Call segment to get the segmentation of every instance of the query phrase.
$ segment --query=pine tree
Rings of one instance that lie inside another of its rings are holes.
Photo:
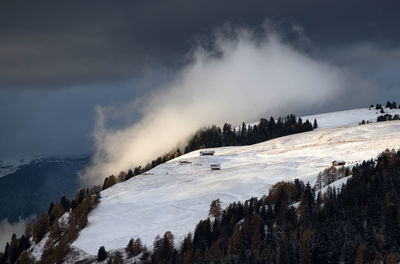
[[[49,228],[49,222],[48,218],[46,214],[41,214],[36,221],[33,227],[32,234],[33,240],[37,243],[42,239],[48,230]]]
[[[65,212],[68,212],[71,206],[71,201],[67,198],[64,196],[62,196],[60,200],[60,203],[63,208]]]
[[[107,253],[104,246],[101,246],[98,251],[97,258],[98,261],[104,261],[107,257],[108,254]]]
[[[128,180],[134,176],[134,174],[132,170],[130,169],[129,169],[127,174],[125,180]]]
[[[174,252],[174,238],[173,234],[169,231],[167,231],[162,238],[159,236],[157,236],[153,244],[153,248],[152,261],[154,263],[170,263],[170,261],[166,261],[172,259]]]
[[[216,218],[216,219],[220,217],[222,213],[221,203],[219,199],[218,199],[211,201],[209,212],[209,216],[212,216]]]
[[[317,120],[315,119],[314,118],[313,129],[317,129],[318,127]]]
[[[174,158],[176,158],[180,156],[181,154],[180,149],[177,149],[175,153],[174,154]]]
[[[246,125],[243,121],[241,131],[241,139],[243,140],[247,135],[247,130]]]
[[[142,252],[143,248],[142,242],[141,242],[140,238],[135,239],[137,240],[131,239],[130,240],[126,248],[125,249],[126,252],[130,258],[138,255]]]
[[[102,190],[104,190],[114,185],[118,182],[117,178],[113,175],[110,176],[105,178],[104,181],[103,185]]]

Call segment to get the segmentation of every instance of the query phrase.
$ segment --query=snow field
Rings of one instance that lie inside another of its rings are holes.
[[[395,121],[358,125],[361,120],[380,115],[367,108],[324,114],[315,116],[319,124],[319,129],[309,132],[279,138],[250,146],[215,148],[215,156],[199,156],[199,150],[189,153],[159,166],[146,173],[115,185],[101,192],[101,202],[88,216],[89,223],[72,246],[94,256],[102,245],[108,250],[119,249],[126,246],[130,238],[139,238],[150,248],[155,237],[171,230],[175,237],[177,246],[186,234],[193,231],[199,220],[207,218],[210,202],[218,197],[224,206],[236,201],[243,201],[252,197],[259,197],[267,193],[271,186],[280,181],[291,181],[298,178],[306,182],[314,183],[319,172],[330,166],[333,160],[345,160],[349,164],[376,157],[382,150],[400,147],[400,121]],[[209,166],[213,163],[221,164],[221,171],[211,171]],[[192,164],[179,164],[180,160],[190,161]],[[311,117],[303,117],[311,121]]]

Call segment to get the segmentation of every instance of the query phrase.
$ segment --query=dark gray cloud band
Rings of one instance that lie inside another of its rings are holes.
[[[399,1],[320,1],[314,0],[294,1],[193,1],[172,0],[164,1],[5,1],[0,4],[0,88],[20,87],[27,88],[59,87],[96,82],[112,82],[140,75],[143,67],[156,65],[175,66],[182,64],[183,56],[196,40],[196,36],[208,35],[216,26],[229,22],[252,27],[259,25],[267,18],[283,23],[301,25],[309,37],[318,45],[324,47],[366,41],[378,42],[388,46],[398,45],[399,41],[398,27],[400,20],[398,13],[400,6]]]
[[[268,19],[279,25],[285,41],[313,58],[335,65],[358,75],[374,84],[356,88],[356,92],[366,89],[373,100],[364,104],[384,101],[388,99],[399,100],[399,60],[400,36],[398,32],[400,2],[392,0],[386,1],[322,1],[316,0],[294,1],[285,0],[281,1],[193,1],[181,0],[159,1],[112,1],[90,0],[86,1],[1,1],[0,9],[0,159],[9,156],[25,156],[33,154],[60,155],[90,153],[92,149],[91,135],[95,120],[94,108],[98,105],[105,107],[125,104],[155,91],[187,65],[187,54],[200,43],[208,43],[216,27],[229,24],[261,31],[264,21]],[[353,89],[351,95],[325,106],[322,111],[362,106],[360,102],[350,101],[356,96]],[[129,121],[119,120],[108,125],[113,126]],[[131,119],[137,118],[133,113]]]

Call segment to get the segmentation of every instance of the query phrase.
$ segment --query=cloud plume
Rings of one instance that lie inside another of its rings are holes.
[[[6,243],[11,241],[12,234],[16,234],[18,238],[22,235],[26,227],[30,220],[30,217],[28,220],[16,222],[17,223],[10,223],[7,219],[3,219],[0,223],[0,252],[3,252],[6,245]]]
[[[83,179],[92,183],[100,183],[104,177],[143,164],[171,150],[201,127],[213,124],[220,125],[226,122],[237,124],[242,121],[252,121],[256,118],[298,111],[305,108],[311,109],[320,106],[336,97],[354,85],[354,81],[338,68],[308,55],[283,41],[280,34],[272,30],[264,30],[262,34],[246,29],[233,29],[228,30],[218,30],[211,42],[193,49],[187,64],[177,75],[175,79],[166,84],[155,93],[139,102],[142,117],[139,122],[121,129],[110,129],[103,126],[111,112],[98,107],[98,123],[94,132],[97,149],[91,164],[83,174]]]

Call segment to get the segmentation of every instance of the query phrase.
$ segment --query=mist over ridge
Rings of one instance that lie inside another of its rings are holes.
[[[284,41],[279,31],[266,26],[261,34],[250,29],[229,26],[215,31],[212,40],[205,45],[196,46],[189,55],[188,62],[171,82],[149,96],[133,103],[132,110],[140,111],[141,115],[140,121],[119,129],[106,128],[104,124],[112,116],[129,114],[116,108],[110,109],[97,108],[98,117],[94,134],[96,150],[90,165],[82,174],[82,179],[87,183],[101,183],[105,176],[118,173],[138,165],[142,165],[156,157],[169,151],[180,144],[199,128],[213,124],[220,125],[226,122],[236,124],[241,121],[250,120],[263,116],[294,112],[307,108],[317,107],[335,100],[352,89],[356,90],[368,83],[343,71],[337,67],[313,57]]]

